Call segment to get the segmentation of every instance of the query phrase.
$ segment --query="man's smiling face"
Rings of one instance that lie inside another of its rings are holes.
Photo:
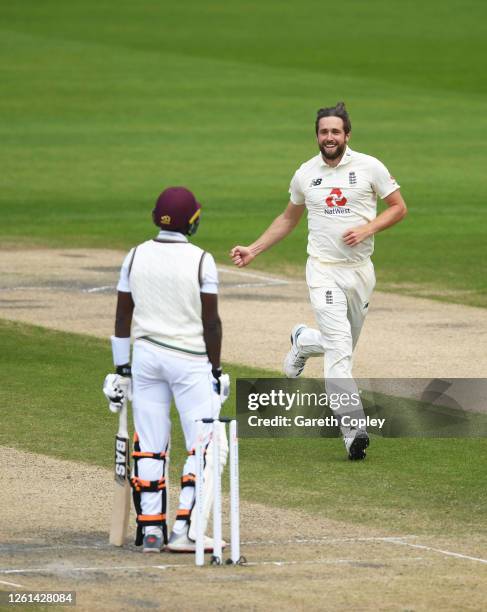
[[[317,140],[319,148],[325,160],[336,160],[342,156],[347,145],[350,135],[345,133],[343,122],[341,118],[333,116],[321,118],[318,125]]]

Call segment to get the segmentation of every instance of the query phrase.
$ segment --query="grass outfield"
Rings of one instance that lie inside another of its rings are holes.
[[[341,439],[279,439],[257,440],[242,439],[241,444],[241,481],[243,498],[281,507],[304,509],[320,516],[385,528],[387,532],[471,534],[484,533],[487,520],[485,497],[487,466],[487,439],[404,440],[394,439],[375,439],[366,462],[351,463],[347,460]],[[111,353],[107,342],[87,336],[68,334],[0,320],[0,366],[3,382],[0,388],[2,410],[0,444],[111,468],[116,418],[109,412],[101,390],[102,379],[111,368]],[[171,469],[174,478],[185,457],[179,426],[174,428]],[[271,376],[276,373],[226,364],[232,378],[243,377]],[[234,393],[225,406],[228,414],[234,409]]]
[[[333,4],[314,0],[255,3],[186,1],[180,8],[166,3],[80,0],[66,2],[25,0],[0,5],[0,67],[2,78],[0,149],[2,172],[0,241],[11,245],[110,246],[125,249],[152,234],[148,213],[158,191],[169,184],[185,184],[194,190],[206,207],[198,241],[222,262],[234,242],[249,243],[286,204],[288,183],[298,164],[315,154],[313,127],[315,109],[343,98],[349,106],[354,127],[352,146],[382,159],[400,182],[411,213],[403,224],[377,237],[376,258],[379,288],[487,306],[486,278],[481,263],[486,257],[486,215],[484,167],[487,161],[486,80],[484,74],[486,4],[473,1],[412,0],[404,4],[382,0]],[[255,262],[257,268],[300,272],[305,259],[306,228],[304,223],[293,235]]]

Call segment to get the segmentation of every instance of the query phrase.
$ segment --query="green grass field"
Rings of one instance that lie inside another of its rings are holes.
[[[338,439],[273,439],[261,440],[241,439],[241,484],[243,498],[272,505],[307,510],[320,517],[385,528],[389,533],[468,534],[485,533],[487,508],[484,502],[487,470],[487,439],[374,439],[366,462],[350,463],[346,458],[342,442]],[[111,355],[108,343],[92,337],[56,332],[41,328],[2,321],[0,325],[0,367],[6,384],[0,386],[0,403],[3,408],[0,444],[67,459],[89,463],[111,468],[113,440],[118,421],[109,411],[101,389],[104,373],[111,369]],[[175,426],[172,442],[172,477],[177,479],[185,456],[180,429]],[[269,377],[277,373],[226,365],[232,377]],[[234,413],[234,390],[225,407],[228,414]]]
[[[43,246],[127,249],[155,233],[149,214],[159,191],[173,184],[190,187],[203,204],[203,221],[194,242],[215,254],[218,263],[227,265],[231,246],[252,242],[287,204],[289,182],[298,165],[316,154],[314,119],[317,108],[345,100],[353,122],[352,148],[379,157],[399,182],[410,212],[403,223],[377,236],[374,259],[379,289],[487,308],[486,245],[487,82],[484,65],[487,52],[487,6],[479,0],[375,0],[340,3],[318,0],[246,0],[172,3],[149,0],[26,0],[0,3],[0,214],[0,249]],[[439,545],[477,556],[486,534],[487,438],[420,439],[372,437],[366,462],[348,462],[341,438],[240,439],[241,493],[244,500],[309,512],[321,525],[342,524],[343,536],[372,527],[384,534],[433,536]],[[110,413],[101,390],[104,375],[113,369],[109,341],[0,320],[0,445],[112,469],[117,417]],[[361,578],[360,609],[381,607],[381,588],[398,595],[396,608],[415,609],[414,600],[401,594],[409,576],[417,598],[441,585],[441,596],[472,603],[481,584],[480,574],[425,559],[414,575],[404,560],[377,562],[367,557],[350,565],[350,576]],[[232,591],[252,580],[252,592],[277,608],[282,594],[289,593],[288,606],[300,607],[298,583],[321,589],[314,605],[329,601],[332,587],[356,610],[352,580],[330,587],[343,566],[326,565],[323,572],[312,574],[310,564],[285,584],[274,574],[251,574],[218,586],[221,601],[238,601]],[[253,269],[302,276],[306,257],[306,221],[292,235],[254,262]],[[171,605],[171,574],[164,577],[113,601],[149,608],[159,584],[165,606]],[[226,363],[234,385],[224,412],[235,414],[235,379],[280,376],[275,372]],[[171,478],[176,483],[186,455],[177,416],[173,407]],[[93,565],[56,551],[46,568]],[[79,589],[105,589],[102,575],[92,583],[84,577]],[[197,577],[191,576],[199,607],[205,608]],[[300,525],[289,524],[289,538],[300,537]],[[33,552],[32,563],[42,565],[42,547]],[[28,545],[36,543],[35,533],[25,530]],[[117,575],[109,576],[110,588],[118,589]],[[140,586],[143,574],[134,574],[133,583]],[[25,553],[19,538],[18,560]]]
[[[0,241],[6,245],[103,246],[125,249],[152,234],[149,211],[160,189],[172,184],[183,184],[193,189],[206,207],[197,241],[223,262],[234,243],[246,243],[254,239],[286,204],[289,180],[299,164],[315,154],[313,128],[315,109],[343,99],[348,103],[354,129],[352,147],[381,158],[400,182],[411,213],[403,224],[377,237],[375,258],[380,288],[487,306],[485,267],[486,252],[485,143],[487,133],[485,58],[487,7],[479,1],[412,0],[406,3],[356,0],[342,4],[306,0],[302,2],[186,2],[178,8],[169,3],[78,0],[67,2],[26,0],[0,5],[0,67],[2,79],[0,149],[2,173]],[[300,272],[305,259],[305,222],[292,236],[255,262],[257,268]]]
[[[377,237],[375,261],[380,288],[487,307],[485,174],[487,126],[485,69],[487,7],[483,3],[431,0],[402,3],[354,0],[340,5],[312,0],[301,2],[186,2],[180,7],[155,2],[27,0],[0,5],[0,67],[3,87],[0,99],[0,162],[2,169],[0,242],[6,246],[100,247],[127,248],[153,234],[149,211],[160,189],[179,183],[192,188],[205,207],[197,242],[228,264],[227,252],[234,244],[251,242],[286,205],[289,180],[297,167],[316,152],[313,128],[315,109],[345,99],[354,123],[352,147],[381,158],[400,182],[410,213],[405,222]],[[242,495],[253,500],[314,511],[319,515],[384,526],[393,531],[479,533],[487,516],[484,502],[487,451],[485,439],[425,440],[376,439],[366,464],[348,464],[340,440],[271,440],[245,440],[242,444]],[[2,380],[2,444],[110,467],[115,419],[107,410],[100,388],[104,372],[112,368],[106,341],[4,322],[0,324]],[[256,268],[300,274],[305,261],[306,228],[304,221],[291,237],[255,262]],[[277,374],[228,364],[232,378]],[[181,434],[176,430],[174,456],[181,450]],[[286,464],[286,487],[280,482]],[[233,395],[226,410],[235,408]]]

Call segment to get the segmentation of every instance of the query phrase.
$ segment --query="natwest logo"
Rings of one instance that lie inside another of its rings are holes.
[[[325,200],[328,207],[343,206],[347,203],[347,199],[339,188],[333,188],[328,196]]]

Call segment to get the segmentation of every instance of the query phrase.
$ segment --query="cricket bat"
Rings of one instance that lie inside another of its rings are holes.
[[[129,456],[130,448],[127,425],[127,399],[125,399],[119,414],[119,424],[118,431],[115,438],[115,450],[114,479],[115,483],[114,492],[111,524],[109,540],[110,544],[117,546],[122,546],[125,542],[127,532],[131,501],[131,489],[129,481],[130,475],[130,463]]]

